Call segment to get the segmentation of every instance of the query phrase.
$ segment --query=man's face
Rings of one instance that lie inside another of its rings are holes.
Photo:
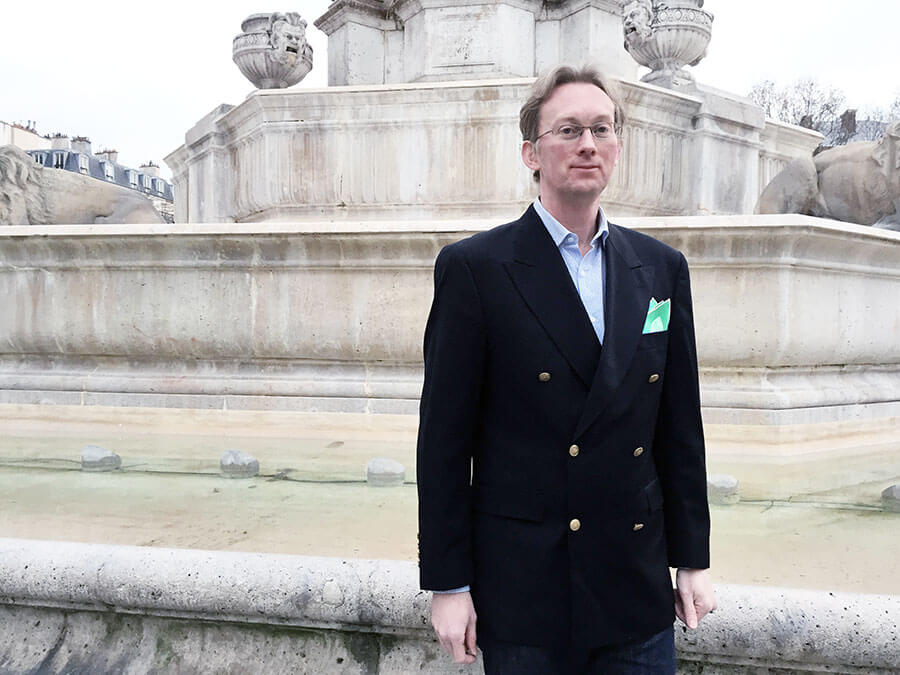
[[[534,142],[524,141],[522,149],[523,162],[531,169],[540,171],[540,188],[542,199],[557,200],[595,198],[605,189],[620,153],[620,141],[614,132],[604,139],[595,139],[588,128],[575,140],[566,140],[553,133],[546,134]],[[603,90],[591,83],[568,83],[557,87],[540,109],[538,133],[543,134],[564,124],[577,124],[587,127],[605,121],[612,129],[615,110],[614,103]]]

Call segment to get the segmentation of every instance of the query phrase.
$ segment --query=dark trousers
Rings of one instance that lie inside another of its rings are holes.
[[[482,648],[485,675],[675,675],[676,665],[673,628],[670,627],[651,637],[622,644],[593,649],[585,654],[575,654],[569,649],[555,649],[492,641],[478,645]]]

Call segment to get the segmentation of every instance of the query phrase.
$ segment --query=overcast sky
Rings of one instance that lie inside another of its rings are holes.
[[[239,104],[253,88],[231,61],[231,43],[246,15],[262,11],[299,11],[309,24],[307,36],[315,51],[313,72],[297,87],[326,86],[326,38],[312,23],[325,12],[330,0],[305,0],[283,7],[245,0],[222,0],[217,3],[164,0],[145,2],[7,0],[0,12],[0,121],[24,123],[35,119],[39,133],[59,132],[90,137],[95,152],[104,147],[120,150],[119,162],[133,167],[152,159],[158,163],[183,142],[184,132],[219,103]],[[716,16],[708,56],[693,72],[700,82],[744,95],[754,83],[767,78],[783,84],[809,75],[844,91],[849,106],[862,108],[887,107],[900,92],[900,52],[895,35],[900,24],[900,2],[891,0],[706,0],[705,8]]]

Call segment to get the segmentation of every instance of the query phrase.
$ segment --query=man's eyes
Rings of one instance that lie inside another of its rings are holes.
[[[561,125],[556,132],[560,137],[565,139],[579,137],[581,136],[585,127],[578,125]],[[603,123],[599,123],[589,127],[593,135],[597,138],[606,136],[610,134],[612,130],[611,124]]]

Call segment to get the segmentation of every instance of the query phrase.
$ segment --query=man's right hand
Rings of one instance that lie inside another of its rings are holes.
[[[431,614],[432,624],[441,645],[454,659],[458,663],[470,664],[474,662],[476,657],[476,616],[470,592],[460,592],[456,593],[434,593],[432,600],[432,610]]]

